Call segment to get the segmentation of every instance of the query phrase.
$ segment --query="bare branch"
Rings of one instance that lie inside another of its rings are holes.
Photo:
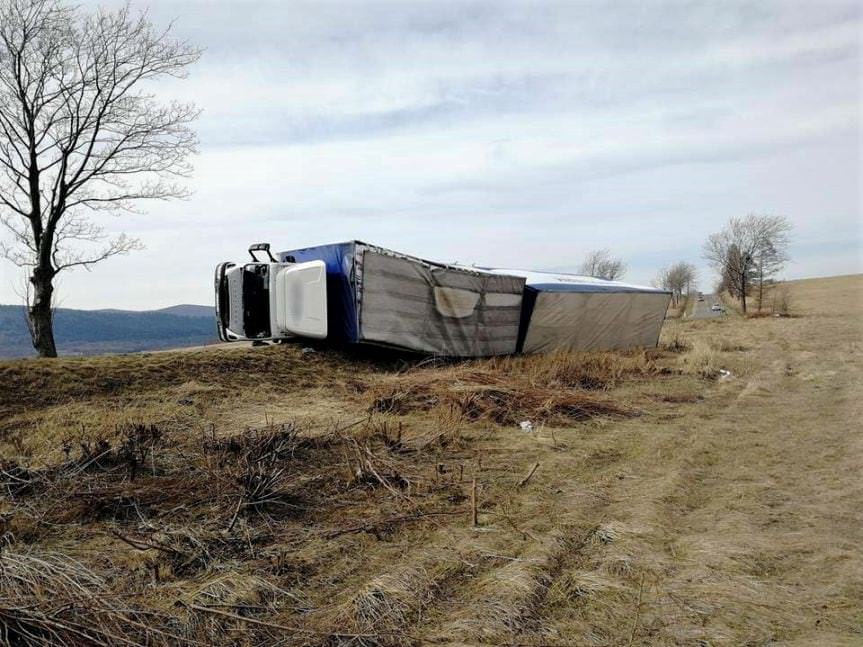
[[[143,249],[143,245],[138,239],[130,238],[123,233],[111,240],[95,252],[89,255],[82,252],[71,253],[73,252],[58,253],[53,259],[57,271],[74,267],[83,267],[87,270],[93,265],[114,256],[128,254],[129,252]],[[93,238],[81,240],[94,240]]]

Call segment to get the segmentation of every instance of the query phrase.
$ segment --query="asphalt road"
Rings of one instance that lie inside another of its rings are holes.
[[[703,295],[703,301],[696,299],[694,303],[692,311],[688,318],[693,319],[705,319],[719,317],[723,315],[723,311],[715,311],[711,310],[712,304],[719,303],[721,306],[721,302],[716,295],[708,294]]]

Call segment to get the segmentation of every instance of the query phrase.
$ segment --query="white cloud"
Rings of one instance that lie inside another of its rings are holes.
[[[658,267],[681,258],[698,261],[701,240],[729,217],[752,211],[783,213],[793,220],[797,233],[794,275],[859,269],[860,221],[860,15],[852,3],[544,3],[152,2],[151,16],[160,23],[176,16],[179,33],[208,49],[189,79],[161,85],[158,94],[197,102],[205,111],[199,123],[201,145],[190,202],[151,205],[148,215],[108,220],[109,227],[142,237],[148,250],[63,280],[65,306],[146,307],[210,299],[210,272],[216,261],[242,257],[248,241],[268,240],[281,249],[356,237],[442,260],[564,269],[575,267],[586,250],[606,246],[628,258],[633,280],[648,281]],[[11,266],[3,265],[0,303],[16,300],[8,287]]]

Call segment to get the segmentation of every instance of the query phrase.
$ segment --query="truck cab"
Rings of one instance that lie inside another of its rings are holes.
[[[256,341],[271,341],[301,337],[324,339],[327,335],[326,263],[319,260],[297,263],[291,258],[279,261],[271,255],[269,243],[260,243],[250,246],[249,251],[252,261],[243,263],[224,262],[217,265],[215,272],[215,290],[216,316],[219,338],[224,342],[251,340]],[[262,252],[268,257],[262,261],[256,256]]]

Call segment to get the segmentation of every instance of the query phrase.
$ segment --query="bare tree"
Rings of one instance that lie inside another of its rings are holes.
[[[33,344],[40,356],[56,356],[53,328],[52,304],[55,276],[65,269],[91,266],[103,260],[141,247],[138,241],[123,234],[111,239],[91,217],[100,212],[115,214],[132,210],[138,201],[183,197],[187,192],[177,181],[191,173],[188,157],[195,150],[196,138],[189,126],[199,112],[192,104],[158,104],[151,93],[152,82],[162,77],[184,77],[188,66],[199,58],[200,51],[171,37],[170,30],[157,31],[144,14],[132,15],[128,6],[113,12],[84,13],[57,0],[0,0],[0,222],[12,237],[0,246],[3,257],[26,269],[32,289],[27,311]]]
[[[787,251],[791,226],[788,220],[781,216],[759,215],[751,214],[743,218],[732,218],[722,231],[710,236],[704,247],[704,256],[719,273],[723,287],[740,300],[743,313],[747,312],[747,298],[755,285],[763,292],[764,281],[777,273],[788,258]]]
[[[672,292],[672,298],[674,305],[678,304],[683,296],[691,292],[696,282],[697,278],[696,268],[693,264],[685,262],[678,262],[660,271],[656,281],[656,285]]]
[[[626,265],[621,259],[612,257],[609,250],[604,249],[589,252],[580,267],[579,272],[582,275],[611,280],[619,279],[623,277],[627,269]]]
[[[786,230],[777,232],[772,240],[768,240],[764,246],[755,256],[755,265],[754,276],[756,283],[756,295],[758,311],[762,310],[765,298],[765,287],[774,282],[776,276],[783,268],[788,259],[788,233],[790,224]]]

